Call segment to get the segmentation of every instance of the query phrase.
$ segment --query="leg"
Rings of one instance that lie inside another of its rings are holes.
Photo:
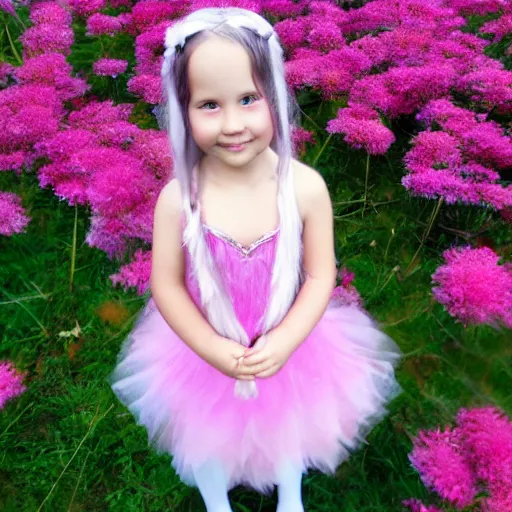
[[[302,483],[302,470],[288,461],[280,466],[277,477],[278,493],[278,503],[277,512],[304,512],[301,489]]]
[[[228,497],[227,480],[224,471],[220,462],[216,461],[210,461],[194,471],[194,477],[199,490],[204,501],[208,512],[232,512],[230,506]]]

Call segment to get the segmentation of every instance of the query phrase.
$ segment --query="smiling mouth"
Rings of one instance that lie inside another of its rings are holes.
[[[247,141],[238,143],[226,144],[220,144],[218,145],[225,148],[238,147],[239,147],[249,143],[253,141],[251,140]]]

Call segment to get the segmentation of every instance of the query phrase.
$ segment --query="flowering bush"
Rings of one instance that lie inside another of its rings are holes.
[[[412,147],[404,157],[407,173],[401,182],[411,194],[444,201],[449,204],[462,203],[496,209],[505,220],[512,205],[512,186],[504,184],[500,173],[512,165],[512,142],[506,130],[487,115],[492,112],[506,114],[512,111],[512,75],[499,60],[484,53],[491,43],[502,41],[509,32],[512,7],[507,0],[438,0],[426,3],[415,0],[371,0],[356,8],[344,9],[333,2],[313,0],[238,0],[229,3],[271,17],[286,54],[286,78],[291,88],[298,92],[305,90],[343,106],[326,124],[327,133],[341,135],[348,146],[374,156],[386,153],[396,140],[392,121],[402,116],[414,116],[422,129],[411,137]],[[52,187],[58,197],[73,205],[88,205],[92,216],[87,242],[117,259],[134,258],[133,269],[141,268],[138,258],[150,249],[153,209],[158,192],[172,174],[172,163],[165,131],[139,128],[132,120],[135,105],[96,100],[90,93],[89,79],[96,75],[126,79],[127,91],[140,101],[157,107],[162,101],[161,71],[165,30],[180,17],[202,7],[228,5],[224,0],[193,0],[188,2],[155,0],[134,3],[123,0],[65,0],[30,4],[30,25],[19,37],[23,50],[23,62],[0,64],[0,170],[18,173],[35,168],[41,187]],[[76,74],[67,60],[75,40],[71,22],[84,24],[86,37],[101,40],[101,51],[89,63],[93,72],[91,77]],[[7,235],[23,230],[28,221],[18,198],[2,196],[5,224],[0,233]],[[309,132],[299,128],[293,136],[298,153],[303,154],[306,144],[320,139],[323,131]],[[133,38],[135,65],[128,67],[128,55],[115,53],[116,42],[118,37]],[[493,20],[484,21],[476,34],[468,33],[466,15],[493,16]],[[133,283],[141,293],[145,285],[125,270],[112,280],[121,284]],[[11,1],[3,0],[0,8],[11,14],[17,14]],[[491,314],[479,321],[490,321]]]

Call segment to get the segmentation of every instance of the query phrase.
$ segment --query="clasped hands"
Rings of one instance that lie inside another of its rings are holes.
[[[240,380],[253,380],[256,378],[267,378],[273,376],[282,368],[294,351],[294,347],[288,338],[274,331],[271,331],[257,340],[253,347],[249,348],[241,345],[231,340],[224,339],[227,343],[226,347],[229,353],[228,358],[227,365],[215,366],[225,374]]]

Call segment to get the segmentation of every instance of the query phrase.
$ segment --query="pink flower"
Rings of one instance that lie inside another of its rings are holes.
[[[61,26],[71,26],[72,22],[72,14],[65,8],[56,2],[50,1],[48,2],[32,3],[30,11],[30,19],[34,25],[47,24]]]
[[[345,40],[337,24],[325,18],[320,18],[311,23],[306,40],[309,44],[311,48],[317,50],[325,52],[335,49],[340,48],[345,45]]]
[[[508,327],[512,327],[512,264],[498,265],[500,257],[488,247],[474,248],[467,246],[448,249],[442,254],[446,262],[438,268],[432,276],[432,280],[437,286],[433,288],[432,292],[437,301],[445,306],[449,314],[458,319],[465,324],[478,324],[485,323],[493,325],[501,323]]]
[[[348,13],[343,9],[334,3],[328,1],[320,0],[313,0],[308,2],[308,10],[311,14],[320,16],[328,19],[338,24],[341,24],[347,21],[349,17]]]
[[[110,277],[114,285],[116,284],[120,284],[125,288],[135,287],[139,295],[143,295],[148,288],[151,271],[151,252],[149,251],[144,252],[140,249],[136,251],[134,260],[130,263],[121,267],[120,272],[111,276]]]
[[[471,409],[461,409],[457,416],[460,431],[468,448],[468,459],[472,465],[478,478],[484,482],[490,496],[485,498],[483,504],[483,510],[490,512],[500,512],[511,509],[512,501],[512,422],[501,410],[494,407],[484,407]]]
[[[458,80],[457,89],[466,94],[473,100],[483,104],[489,110],[497,106],[503,113],[512,113],[512,72],[507,70],[499,69],[478,69],[474,71],[466,74]]]
[[[11,0],[0,0],[0,10],[2,10],[12,15],[17,16],[16,12],[14,8],[13,1]]]
[[[355,82],[349,97],[349,104],[362,104],[379,110],[393,118],[406,114],[411,114],[424,105],[430,100],[447,95],[455,82],[455,73],[452,67],[444,62],[416,67],[401,67],[393,68],[379,74],[365,77]]]
[[[482,163],[490,163],[499,168],[508,168],[512,166],[512,141],[503,128],[497,123],[493,121],[486,121],[487,114],[478,114],[467,109],[455,106],[448,99],[440,99],[429,102],[416,116],[418,120],[423,121],[428,128],[432,128],[436,124],[446,132],[458,139],[458,145],[466,156]]]
[[[82,96],[92,87],[87,84],[86,80],[72,77],[72,67],[66,60],[65,56],[60,53],[49,52],[32,58],[25,60],[24,64],[16,69],[15,76],[19,84],[32,84],[41,86],[45,85],[54,87],[60,98],[65,101]]]
[[[130,230],[128,225],[128,221],[123,218],[118,218],[114,217],[110,218],[96,214],[92,214],[90,224],[90,229],[86,237],[86,241],[89,246],[97,248],[105,252],[109,258],[117,257],[121,259],[127,248],[127,241],[129,238]]]
[[[92,172],[87,189],[87,197],[93,211],[108,216],[119,215],[131,210],[138,204],[146,200],[152,191],[153,180],[143,169],[138,167],[138,162],[127,155],[120,154],[117,163],[112,162],[108,167],[99,166]]]
[[[354,148],[359,149],[363,149],[370,154],[384,154],[395,140],[394,134],[386,127],[383,124],[378,113],[374,110],[363,105],[354,105],[339,110],[336,118],[328,122],[327,129],[328,133],[343,133],[345,136],[345,141]]]
[[[27,28],[19,38],[25,49],[24,56],[31,57],[50,52],[56,52],[61,53],[66,56],[70,55],[71,51],[71,47],[74,41],[74,35],[72,29],[60,29],[56,31],[54,26],[47,24]]]
[[[306,142],[312,143],[314,142],[313,133],[308,131],[301,127],[297,127],[299,128],[294,129],[292,133],[292,137],[294,146],[297,152],[301,154],[305,153],[306,146]]]
[[[0,169],[7,170],[20,170],[23,165],[31,167],[35,159],[33,145],[52,137],[58,131],[60,119],[63,113],[62,101],[54,87],[47,86],[32,85],[15,85],[0,91],[0,146],[1,162]]]
[[[355,276],[354,272],[349,271],[346,267],[342,267],[338,272],[338,278],[341,282],[342,287],[348,287],[352,283],[355,278]]]
[[[86,35],[90,36],[107,35],[113,36],[122,31],[125,24],[120,16],[111,16],[101,13],[97,13],[87,18]]]
[[[131,7],[132,5],[132,0],[109,0],[109,3],[112,8],[125,7]]]
[[[112,100],[100,102],[92,102],[81,109],[73,112],[69,116],[69,122],[72,127],[77,128],[89,129],[94,132],[100,130],[104,125],[113,123],[119,121],[127,121],[133,110],[134,104],[124,104],[114,105]]]
[[[305,43],[309,27],[308,21],[306,17],[301,17],[297,19],[286,19],[275,24],[274,28],[283,46],[289,51],[299,47]]]
[[[68,5],[72,12],[79,16],[87,16],[99,11],[106,7],[106,0],[65,0],[65,3]]]
[[[346,22],[340,25],[345,34],[356,33],[366,33],[381,29],[383,27],[391,28],[395,27],[398,21],[398,12],[396,7],[399,3],[388,1],[382,1],[378,2],[369,2],[359,8],[349,10]]]
[[[352,283],[355,277],[355,274],[344,267],[342,267],[338,273],[338,278],[340,281],[340,286],[335,287],[331,295],[331,303],[338,305],[353,305],[359,308],[363,308],[363,300],[355,287]]]
[[[4,408],[7,401],[23,393],[26,389],[26,387],[23,383],[23,379],[25,376],[26,372],[19,372],[10,361],[0,361],[0,409]]]
[[[14,193],[4,192],[0,192],[0,235],[9,236],[13,235],[15,233],[20,233],[24,231],[26,226],[30,222],[30,217],[26,216],[24,208],[21,205],[21,198]],[[1,393],[0,395],[0,402],[1,400]]]
[[[493,42],[495,43],[501,41],[504,37],[512,32],[512,14],[507,14],[509,15],[504,15],[499,18],[495,20],[489,21],[482,26],[479,31],[483,33],[489,33],[494,34]]]
[[[475,15],[479,15],[483,16],[487,14],[493,13],[498,11],[506,5],[506,0],[479,0],[475,2],[474,0],[447,0],[447,5],[457,11],[464,16]]]
[[[163,100],[161,84],[161,80],[159,77],[152,75],[141,75],[131,78],[127,83],[128,91],[132,94],[139,97],[149,104],[155,105],[161,103]]]
[[[465,458],[464,449],[461,445],[457,432],[449,429],[442,431],[438,430],[434,431],[421,431],[414,441],[414,447],[409,457],[410,461],[420,474],[422,480],[427,487],[433,489],[443,498],[447,500],[461,510],[472,502],[477,492],[476,479],[469,464]]]
[[[165,36],[165,31],[172,23],[166,20],[149,28],[144,32],[136,37],[135,42],[135,55],[136,59],[135,72],[139,75],[153,75],[159,79],[163,60],[163,43]]]
[[[410,173],[402,178],[402,185],[413,194],[431,198],[442,197],[449,205],[460,201],[467,204],[488,205],[499,210],[512,204],[512,186],[504,187],[496,182],[501,178],[497,172],[467,158],[471,156],[479,157],[483,160],[483,154],[496,160],[507,158],[507,145],[503,147],[497,144],[495,136],[476,141],[474,147],[468,148],[467,139],[475,140],[472,130],[466,132],[469,119],[459,116],[450,125],[453,132],[459,130],[464,132],[459,139],[444,132],[431,131],[421,132],[412,140],[414,147],[405,155],[404,160]],[[446,115],[435,119],[441,126],[448,121]],[[432,114],[425,111],[426,118]]]
[[[29,159],[28,154],[24,151],[13,151],[6,154],[0,153],[0,171],[12,170],[20,172],[25,161]]]
[[[412,456],[419,459],[412,462],[426,471],[427,480],[434,476],[437,481],[441,480],[440,495],[454,502],[450,495],[457,489],[451,485],[446,486],[446,482],[459,482],[459,491],[463,488],[470,491],[472,486],[468,486],[468,482],[478,482],[479,491],[484,491],[484,495],[477,500],[471,500],[471,492],[467,493],[467,498],[453,503],[459,508],[465,505],[475,505],[484,512],[503,512],[511,510],[512,500],[512,423],[502,410],[492,406],[471,409],[460,409],[457,415],[458,426],[453,430],[420,433],[419,438],[415,440]],[[417,500],[409,500],[403,504],[411,507],[413,512],[430,511]],[[443,459],[446,452],[452,462],[448,468]],[[465,468],[462,472],[462,479],[460,468]],[[472,475],[468,481],[467,474]],[[444,450],[439,450],[440,445]]]
[[[167,132],[161,130],[147,129],[138,129],[131,134],[130,145],[126,148],[126,152],[130,155],[140,160],[145,167],[150,170],[152,175],[166,183],[171,179],[173,165]]]
[[[135,32],[142,33],[163,22],[183,15],[187,6],[187,2],[175,1],[149,0],[135,3],[131,11],[131,24]],[[163,44],[163,38],[161,43]]]
[[[119,74],[125,73],[129,62],[125,60],[115,59],[102,58],[93,63],[93,71],[96,75],[105,76],[110,76],[114,78]]]

